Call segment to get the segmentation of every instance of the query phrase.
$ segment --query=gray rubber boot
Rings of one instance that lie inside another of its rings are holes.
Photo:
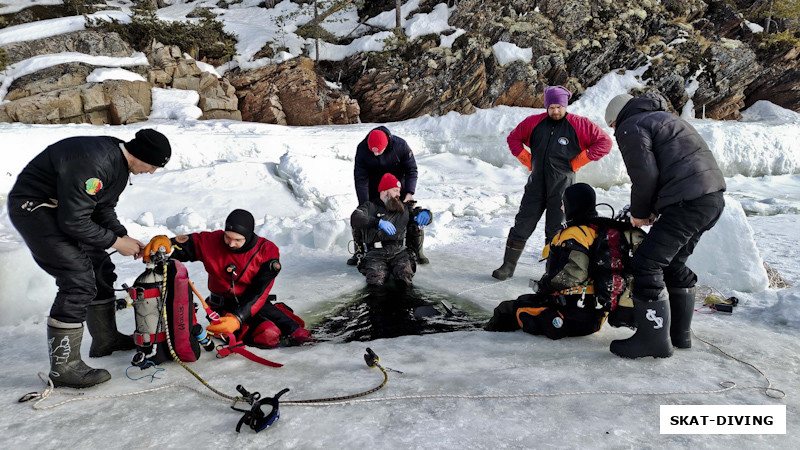
[[[671,317],[670,335],[672,344],[675,348],[684,349],[690,349],[692,344],[691,333],[691,323],[694,310],[696,287],[690,288],[668,288]]]
[[[126,335],[118,332],[116,324],[116,299],[112,297],[108,299],[94,301],[89,305],[86,324],[92,339],[89,355],[91,357],[99,357],[110,355],[113,351],[124,350],[131,350],[135,349],[135,344],[132,336]]]
[[[670,314],[669,301],[666,290],[663,290],[656,299],[652,300],[633,298],[633,313],[637,328],[635,334],[628,339],[611,341],[610,351],[619,356],[632,359],[648,356],[659,358],[666,358],[672,356],[673,350],[669,337],[670,323]]]
[[[509,238],[507,241],[504,257],[504,261],[500,268],[493,271],[492,276],[493,277],[499,280],[505,280],[513,276],[517,263],[525,247],[526,241],[514,241]]]
[[[103,369],[93,369],[83,362],[80,355],[81,343],[83,332],[83,324],[77,324],[65,323],[48,317],[48,326],[47,331],[50,365],[50,371],[49,376],[55,387],[86,388],[109,380],[111,376],[109,372]]]

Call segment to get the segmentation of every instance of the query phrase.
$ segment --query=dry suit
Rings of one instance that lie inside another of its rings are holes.
[[[418,208],[412,209],[405,205],[402,212],[392,212],[388,211],[383,201],[378,198],[364,203],[351,214],[351,226],[362,232],[367,251],[359,266],[359,271],[366,276],[368,285],[382,286],[389,276],[411,286],[413,275],[416,269],[416,263],[404,241],[408,227],[416,224],[413,218],[422,211],[430,211]],[[378,228],[379,220],[386,220],[393,224],[396,230],[393,236]]]
[[[544,335],[551,339],[559,339],[570,336],[582,336],[594,333],[600,329],[606,316],[604,310],[595,307],[596,302],[594,287],[589,279],[590,249],[597,236],[597,230],[588,224],[567,227],[559,232],[545,250],[543,255],[547,260],[545,273],[538,283],[538,292],[521,296],[516,299],[503,302],[495,308],[494,315],[485,328],[490,331],[511,331],[519,329],[534,335]]]
[[[383,174],[392,173],[401,183],[400,199],[404,199],[406,195],[415,193],[418,176],[418,170],[413,151],[404,139],[393,135],[384,125],[373,129],[383,131],[388,137],[387,147],[381,155],[376,155],[370,150],[367,142],[369,134],[358,144],[355,157],[354,170],[354,179],[356,192],[359,205],[363,205],[366,201],[379,199],[378,187]],[[411,222],[408,228],[407,246],[415,252],[422,263],[427,263],[427,259],[422,254],[422,249],[424,238],[424,232],[415,222]],[[364,241],[359,228],[354,227],[352,231],[358,254]],[[357,264],[358,257],[354,256],[348,263],[352,265]]]
[[[129,179],[129,167],[120,146],[123,141],[113,137],[72,137],[52,144],[37,156],[23,169],[8,196],[9,218],[24,239],[38,265],[57,280],[58,291],[50,312],[51,318],[64,323],[77,324],[86,320],[88,306],[93,300],[114,297],[111,287],[116,279],[113,264],[105,251],[119,238],[128,233],[118,219],[115,210],[118,199]]]
[[[525,242],[529,238],[546,209],[545,238],[548,244],[561,228],[564,216],[560,208],[562,197],[566,188],[574,183],[575,172],[590,161],[597,161],[610,151],[612,144],[610,137],[596,125],[584,117],[567,113],[563,119],[555,120],[549,117],[547,113],[530,116],[521,122],[507,137],[507,143],[512,154],[520,159],[531,170],[514,224],[509,233],[509,241]],[[530,147],[530,154],[524,149],[523,145]]]
[[[284,305],[271,303],[269,293],[280,270],[279,251],[276,245],[265,238],[253,234],[239,250],[231,250],[225,245],[223,229],[211,232],[203,232],[172,238],[173,250],[171,257],[181,261],[201,261],[208,275],[208,288],[211,294],[208,299],[208,305],[222,316],[228,313],[234,315],[241,325],[237,338],[251,345],[270,348],[279,345],[281,336],[290,336],[304,326],[303,322]]]

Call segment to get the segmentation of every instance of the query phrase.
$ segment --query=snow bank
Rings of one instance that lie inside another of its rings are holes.
[[[763,261],[755,242],[753,230],[748,222],[740,203],[729,196],[725,197],[726,206],[716,225],[702,236],[693,254],[687,261],[687,265],[698,274],[699,284],[709,285],[717,289],[747,292],[760,292],[768,287],[769,281]]]

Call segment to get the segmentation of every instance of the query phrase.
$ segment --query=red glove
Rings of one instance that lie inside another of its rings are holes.
[[[233,333],[240,328],[241,325],[239,319],[235,316],[229,313],[228,313],[221,317],[218,323],[209,325],[207,328],[207,332],[216,336],[220,336],[226,333]]]
[[[522,164],[528,168],[528,170],[532,170],[531,155],[527,150],[523,149],[522,150],[519,155],[515,156]]]
[[[576,172],[582,167],[592,161],[588,156],[587,151],[581,151],[576,157],[571,160],[571,166],[574,172]]]

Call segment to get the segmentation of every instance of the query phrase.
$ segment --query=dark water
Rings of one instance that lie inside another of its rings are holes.
[[[335,305],[321,312],[322,317],[311,329],[313,335],[319,340],[340,342],[363,341],[409,335],[417,335],[479,329],[488,318],[485,312],[474,306],[440,293],[416,287],[402,288],[391,286],[378,288],[367,287],[341,297],[335,300]],[[473,312],[469,313],[460,308]]]

